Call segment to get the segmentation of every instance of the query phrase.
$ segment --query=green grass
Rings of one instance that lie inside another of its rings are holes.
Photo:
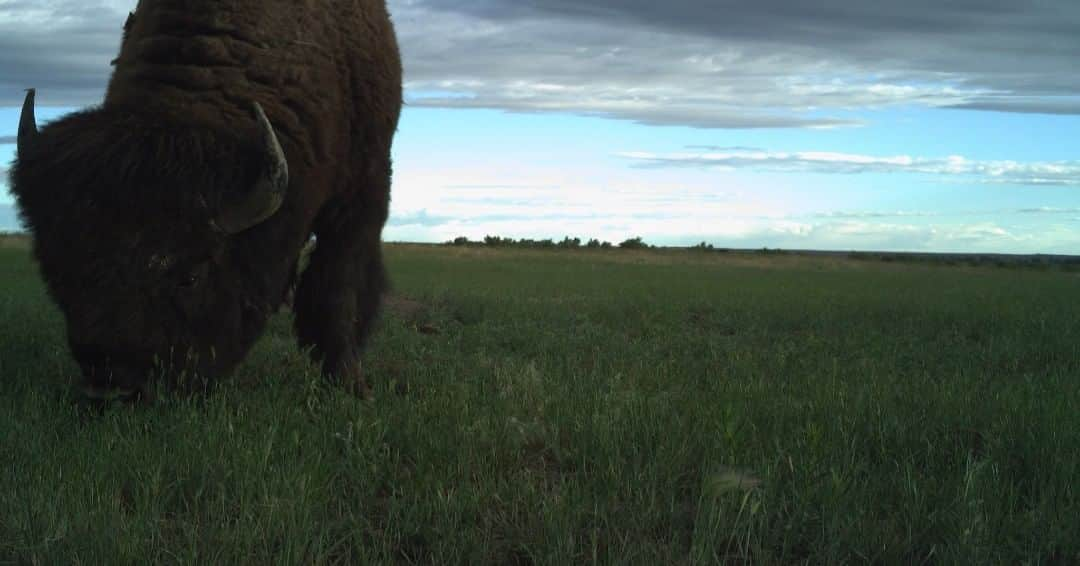
[[[168,397],[151,407],[89,407],[74,399],[64,378],[76,370],[65,351],[63,322],[45,295],[26,250],[0,249],[0,524],[0,563],[171,563],[700,564],[887,563],[902,564],[1066,564],[1080,561],[1080,275],[1065,272],[846,261],[842,259],[662,251],[558,252],[388,246],[387,255],[397,297],[364,359],[377,401],[362,403],[319,381],[317,371],[293,345],[288,314],[280,315],[236,375],[206,397]]]

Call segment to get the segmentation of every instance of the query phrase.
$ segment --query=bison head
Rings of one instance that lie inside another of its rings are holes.
[[[282,206],[289,181],[285,156],[264,111],[253,103],[254,129],[250,123],[228,127],[177,123],[165,116],[145,116],[137,109],[101,108],[78,112],[38,130],[34,115],[34,91],[26,96],[18,133],[18,153],[10,178],[23,220],[33,234],[35,255],[50,293],[65,316],[70,349],[82,372],[82,390],[92,397],[140,392],[157,369],[205,377],[229,369],[242,357],[264,324],[275,288],[259,275],[268,253],[254,245],[256,231]]]

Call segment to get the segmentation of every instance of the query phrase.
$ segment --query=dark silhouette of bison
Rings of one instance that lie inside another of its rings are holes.
[[[388,214],[392,143],[402,101],[400,56],[385,0],[141,0],[127,24],[103,105],[71,114],[38,130],[34,115],[34,90],[28,91],[21,117],[10,183],[23,221],[33,234],[33,250],[50,293],[66,318],[69,346],[82,371],[81,389],[92,397],[145,394],[151,377],[161,370],[172,376],[201,375],[203,386],[241,361],[294,284],[295,329],[301,346],[311,346],[324,374],[363,396],[371,394],[361,371],[359,352],[371,329],[385,284],[380,234]],[[298,255],[313,233],[318,243],[298,284],[295,280]]]

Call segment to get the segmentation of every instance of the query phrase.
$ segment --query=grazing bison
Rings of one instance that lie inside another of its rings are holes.
[[[28,91],[20,122],[11,185],[24,222],[34,236],[34,252],[50,294],[65,315],[70,350],[82,370],[82,390],[93,397],[141,393],[158,367],[174,375],[201,375],[204,379],[225,373],[241,361],[295,282],[299,252],[314,233],[318,242],[294,292],[295,329],[301,346],[310,346],[325,375],[364,395],[370,393],[361,372],[359,351],[372,326],[385,284],[379,237],[388,213],[392,143],[401,105],[401,58],[384,0],[141,0],[129,21],[103,104],[36,128],[33,90]]]

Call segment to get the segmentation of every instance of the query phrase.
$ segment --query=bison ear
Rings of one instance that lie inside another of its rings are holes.
[[[22,109],[17,137],[17,149],[20,155],[22,154],[24,149],[29,147],[37,137],[38,131],[36,123],[35,110],[35,96],[36,90],[32,88],[27,90],[27,92]]]
[[[249,191],[223,204],[217,216],[212,220],[212,224],[220,231],[226,234],[236,234],[259,224],[275,214],[282,204],[289,184],[289,177],[287,160],[270,123],[260,105],[256,102],[252,106],[258,125],[260,147],[264,154],[264,166],[259,178]]]

